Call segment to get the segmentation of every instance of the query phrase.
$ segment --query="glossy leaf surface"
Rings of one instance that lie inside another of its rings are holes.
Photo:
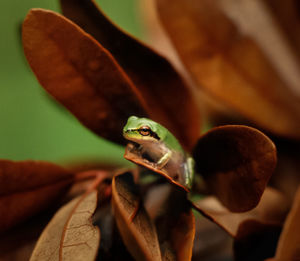
[[[191,150],[200,134],[200,118],[196,104],[189,90],[179,75],[168,61],[145,45],[140,42],[120,29],[106,17],[93,0],[61,0],[62,9],[64,15],[76,23],[92,36],[112,54],[128,75],[138,89],[146,104],[146,110],[151,118],[167,127],[181,142],[185,148]]]
[[[62,168],[51,163],[38,161],[24,161],[18,162],[6,160],[0,160],[0,213],[1,217],[0,232],[4,231],[41,211],[51,204],[65,193],[70,185],[73,181],[73,177],[69,172]]]
[[[234,125],[229,125],[212,129],[200,138],[197,144],[193,154],[196,164],[196,169],[204,178],[209,188],[228,209],[234,212],[240,212],[247,211],[253,208],[257,205],[264,190],[276,166],[276,148],[272,141],[262,133],[256,129],[244,126]]]
[[[98,42],[72,22],[60,15],[51,11],[40,9],[32,9],[27,16],[23,24],[23,44],[26,57],[31,67],[41,84],[46,90],[49,93],[69,110],[87,127],[99,135],[117,143],[125,143],[122,134],[122,129],[126,122],[128,117],[132,115],[146,115],[142,106],[143,102],[136,88],[125,73],[107,50],[101,46]]]

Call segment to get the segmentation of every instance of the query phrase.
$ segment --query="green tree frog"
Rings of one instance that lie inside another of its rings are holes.
[[[194,173],[194,160],[185,152],[176,138],[164,127],[156,122],[146,118],[141,118],[134,116],[130,116],[127,122],[123,129],[123,135],[131,144],[133,149],[138,153],[139,157],[155,166],[159,170],[163,169],[174,181],[183,185],[190,189],[192,185]]]

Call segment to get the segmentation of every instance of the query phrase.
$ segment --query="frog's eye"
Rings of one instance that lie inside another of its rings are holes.
[[[149,126],[143,126],[139,128],[138,131],[142,136],[149,136],[151,134],[151,130]]]

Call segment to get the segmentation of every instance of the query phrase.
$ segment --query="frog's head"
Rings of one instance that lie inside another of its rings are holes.
[[[137,143],[146,142],[156,142],[164,139],[164,138],[166,134],[166,129],[159,124],[147,118],[140,118],[135,116],[131,116],[128,120],[126,125],[124,126],[123,131],[123,136],[127,139],[131,141],[133,141]]]

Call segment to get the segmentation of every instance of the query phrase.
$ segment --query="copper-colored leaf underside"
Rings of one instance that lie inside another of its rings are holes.
[[[0,227],[0,232],[4,231],[41,211],[58,199],[67,189],[73,181],[73,176],[64,169],[56,165],[47,162],[33,161],[16,162],[7,160],[0,160],[0,214],[1,218]]]
[[[38,260],[78,260],[78,261],[82,260],[93,261],[96,257],[100,240],[100,230],[92,225],[91,218],[97,206],[97,191],[93,191],[82,196],[76,198],[60,209],[49,223],[40,237],[30,259],[31,261]]]
[[[191,211],[190,204],[187,200],[185,191],[181,190],[176,187],[172,187],[172,189],[167,200],[161,203],[160,211],[155,221],[158,233],[160,244],[162,247],[162,255],[167,256],[167,252],[174,253],[174,260],[185,261],[191,260],[192,256],[192,252],[195,234],[195,218],[193,212]]]
[[[168,61],[143,44],[121,30],[108,19],[97,6],[95,2],[91,0],[61,0],[62,9],[64,15],[76,23],[98,40],[100,44],[110,51],[115,58],[134,83],[145,100],[147,112],[151,118],[167,127],[181,142],[185,148],[191,150],[199,135],[200,131],[200,120],[197,107],[191,94],[184,82]]]
[[[71,175],[68,171],[61,167],[52,163],[40,161],[35,161],[31,160],[25,161],[20,161],[0,160],[0,196],[3,196],[12,193],[20,192],[28,190],[32,190],[39,187],[47,185],[53,184],[61,180],[64,180],[71,177]]]
[[[146,115],[143,108],[143,102],[136,88],[125,73],[107,50],[101,46],[98,42],[72,22],[60,15],[51,11],[40,9],[32,9],[27,16],[23,24],[23,44],[26,57],[33,71],[41,84],[46,90],[49,93],[75,115],[83,124],[96,133],[115,142],[124,143],[122,135],[122,128],[125,124],[128,117],[132,115],[142,116]]]
[[[164,183],[152,187],[147,192],[145,199],[145,206],[150,216],[155,222],[160,243],[163,260],[191,260],[195,234],[195,220],[193,212],[191,210],[189,201],[186,198],[186,192],[168,183]]]
[[[112,187],[112,202],[115,216],[118,227],[123,239],[123,241],[129,251],[136,260],[161,260],[160,248],[155,228],[144,208],[142,201],[139,197],[136,184],[135,186],[132,176],[129,172],[115,177],[114,176]]]
[[[232,11],[232,16],[238,15],[242,16],[240,12],[231,9],[238,4],[232,1],[188,0],[157,0],[158,11],[162,22],[186,67],[198,84],[215,97],[237,111],[241,114],[260,126],[277,134],[300,138],[300,101],[294,93],[288,81],[293,77],[282,78],[278,72],[288,69],[292,66],[280,67],[277,72],[265,54],[248,32],[242,32],[243,26],[238,27],[225,12],[228,8]],[[292,76],[298,77],[300,71],[295,71]],[[294,81],[297,86],[299,92],[299,81]],[[277,65],[281,63],[280,56],[277,60]],[[256,20],[256,14],[250,18]],[[258,32],[263,28],[257,28]]]
[[[199,139],[193,155],[196,162],[197,172],[203,176],[208,185],[211,190],[228,209],[234,212],[240,212],[247,211],[253,208],[257,205],[264,190],[276,166],[276,148],[272,141],[258,130],[244,126],[232,125],[215,128],[208,132]]]
[[[173,228],[172,232],[172,236],[171,240],[173,247],[176,251],[177,260],[180,261],[184,261],[191,260],[192,258],[192,252],[195,234],[195,218],[193,213],[192,210],[190,210],[186,212],[182,212],[179,216],[176,226],[176,227]]]
[[[247,230],[247,226],[244,225],[249,221],[254,221],[263,225],[281,225],[289,208],[289,204],[287,200],[281,193],[276,190],[269,188],[267,188],[264,193],[260,202],[257,207],[247,212],[241,213],[232,213],[221,204],[218,199],[212,196],[207,197],[192,204],[203,214],[220,226],[230,234],[234,237],[239,238],[239,229],[243,224],[243,237],[246,233],[251,235],[251,229]],[[251,227],[251,224],[248,226]]]

